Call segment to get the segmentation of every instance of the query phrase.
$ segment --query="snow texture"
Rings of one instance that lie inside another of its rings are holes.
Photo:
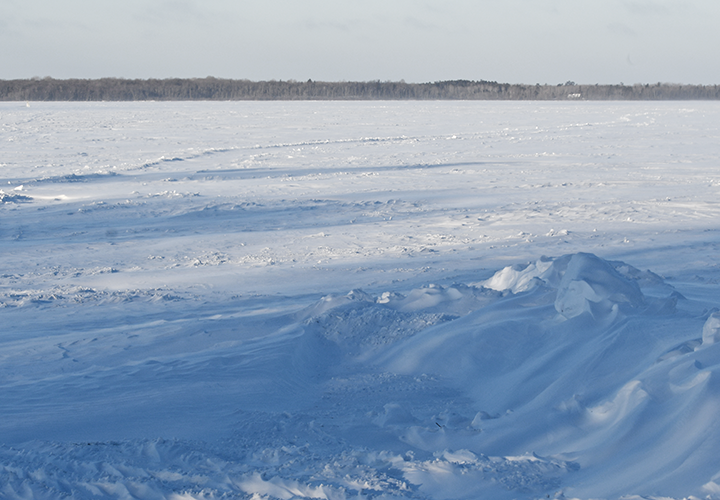
[[[708,102],[628,103],[354,102],[140,102],[132,103],[0,103],[0,499],[441,499],[720,499],[720,264],[719,104]]]

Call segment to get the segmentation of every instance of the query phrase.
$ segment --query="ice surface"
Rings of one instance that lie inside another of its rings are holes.
[[[516,498],[720,498],[720,346],[718,158],[720,107],[717,103],[307,102],[143,103],[0,103],[0,498],[327,498],[507,499]]]

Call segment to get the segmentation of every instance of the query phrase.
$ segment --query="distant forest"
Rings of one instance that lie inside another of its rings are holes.
[[[685,85],[664,83],[624,85],[578,85],[571,81],[559,85],[537,84],[533,85],[461,80],[414,84],[413,83],[372,81],[368,82],[258,81],[208,78],[138,80],[113,78],[93,79],[55,79],[48,77],[17,80],[0,80],[0,101],[104,101],[183,100],[715,100],[720,99],[720,85]]]

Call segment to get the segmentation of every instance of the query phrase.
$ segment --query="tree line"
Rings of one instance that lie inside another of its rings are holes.
[[[720,99],[720,85],[687,85],[663,83],[624,85],[578,85],[571,81],[559,85],[537,84],[533,85],[500,83],[492,81],[457,80],[426,83],[385,82],[375,81],[365,82],[267,81],[257,81],[213,78],[128,79],[114,78],[90,79],[56,79],[46,78],[0,80],[0,101],[129,101],[152,100],[713,100]]]

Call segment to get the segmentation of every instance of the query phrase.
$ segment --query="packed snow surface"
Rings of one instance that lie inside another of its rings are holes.
[[[631,103],[346,102],[0,103],[0,498],[5,499],[296,499],[615,499],[720,498],[720,104],[708,102]]]

